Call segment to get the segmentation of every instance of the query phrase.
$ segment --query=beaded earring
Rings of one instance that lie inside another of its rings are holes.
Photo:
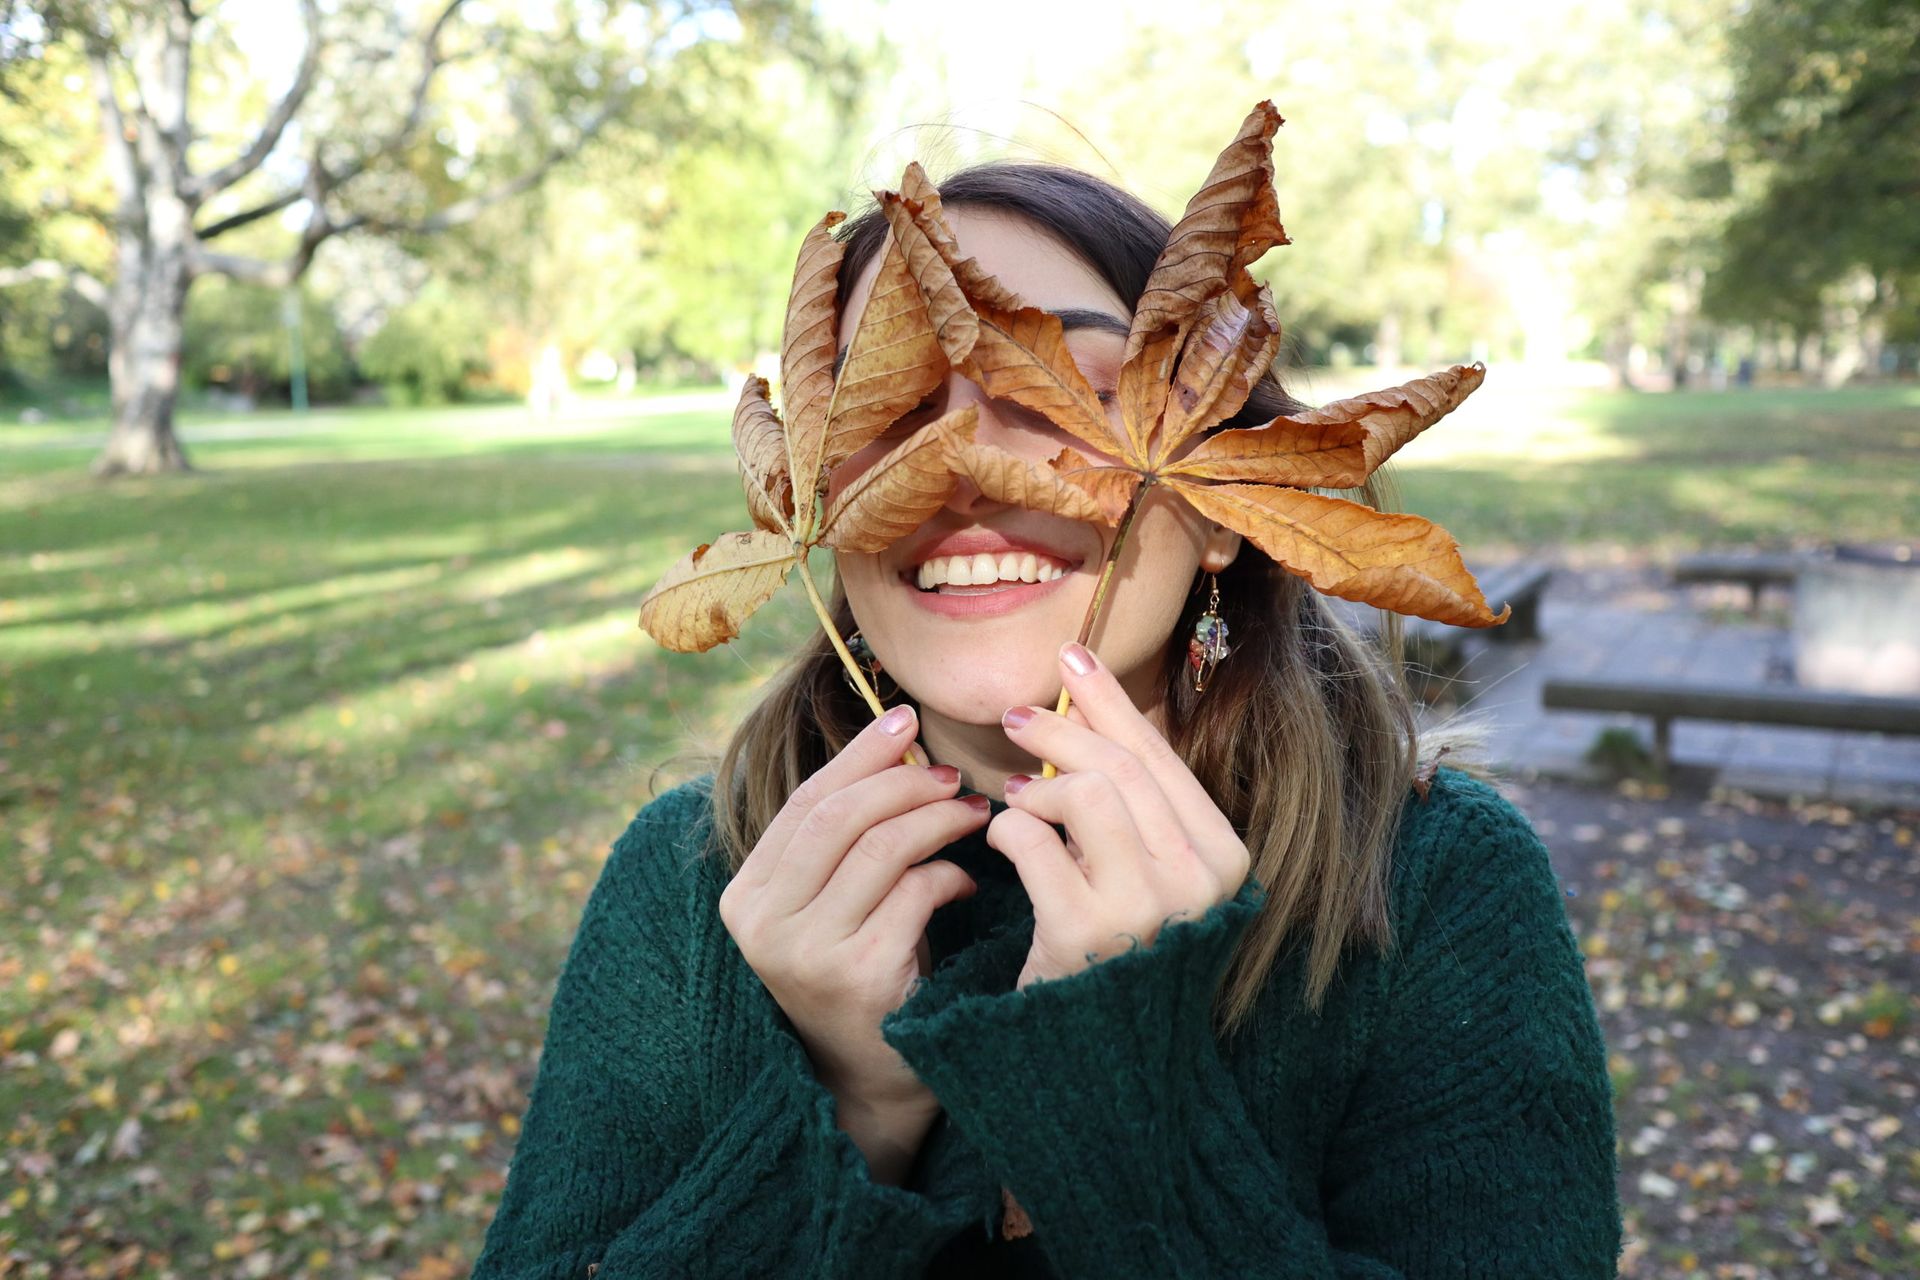
[[[1206,682],[1217,664],[1232,651],[1227,643],[1228,631],[1227,622],[1218,613],[1219,593],[1216,575],[1210,573],[1210,598],[1206,609],[1197,620],[1194,635],[1189,641],[1188,660],[1195,673],[1194,690],[1203,693]]]
[[[880,692],[879,677],[883,670],[882,665],[867,641],[857,629],[845,641],[849,651],[866,672],[868,681],[876,696],[884,702],[894,694]],[[842,669],[842,676],[850,689],[859,692],[852,675]],[[898,693],[897,681],[893,692]]]

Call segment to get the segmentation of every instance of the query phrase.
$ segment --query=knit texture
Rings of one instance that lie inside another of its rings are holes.
[[[973,873],[980,892],[937,911],[928,931],[935,966],[881,1030],[944,1104],[903,1188],[874,1183],[788,1021],[734,946],[716,911],[726,872],[710,851],[709,775],[648,803],[616,843],[588,904],[563,971],[509,1179],[474,1280],[656,1277],[1268,1277],[1409,1280],[1614,1277],[1621,1241],[1614,1122],[1604,1043],[1548,853],[1523,815],[1485,783],[1443,768],[1425,803],[1408,796],[1392,874],[1394,953],[1351,952],[1317,1017],[1304,1008],[1304,947],[1276,965],[1251,1025],[1224,1043],[1211,1031],[1210,1000],[1265,892],[1255,881],[1202,917],[1166,924],[1154,940],[1065,978],[1013,989],[1032,937],[1032,906],[1010,864],[977,833],[940,852]],[[1002,1186],[1027,1210],[1033,1235],[1002,1240]]]

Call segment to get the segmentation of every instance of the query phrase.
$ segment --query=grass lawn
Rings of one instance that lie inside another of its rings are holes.
[[[0,891],[11,906],[0,931],[0,1189],[0,1275],[464,1276],[497,1198],[564,949],[609,844],[655,789],[698,770],[674,753],[709,745],[813,624],[800,591],[785,591],[735,644],[703,656],[662,653],[635,627],[638,598],[687,549],[745,521],[722,410],[599,404],[547,426],[513,408],[339,412],[189,422],[194,475],[99,484],[84,473],[98,421],[0,428]],[[1892,537],[1920,526],[1920,390],[1861,392],[1481,397],[1406,452],[1401,501],[1452,529],[1472,558],[1527,552],[1666,554],[1698,546]]]

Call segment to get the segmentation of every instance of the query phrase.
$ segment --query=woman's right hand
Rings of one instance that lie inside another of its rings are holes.
[[[901,1005],[922,970],[922,935],[935,908],[973,893],[972,877],[949,860],[924,860],[986,821],[990,808],[985,796],[956,798],[957,769],[899,764],[916,722],[912,707],[902,705],[875,721],[793,792],[720,897],[719,915],[745,958],[797,1030],[820,1080],[838,1102],[842,1126],[858,1141],[878,1177],[897,1182],[938,1112],[938,1100],[880,1034],[881,1018]]]

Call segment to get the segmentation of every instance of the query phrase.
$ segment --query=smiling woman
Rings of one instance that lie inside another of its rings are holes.
[[[1251,1276],[1325,1277],[1612,1276],[1621,1235],[1606,1051],[1546,851],[1525,819],[1484,780],[1433,765],[1436,740],[1417,737],[1392,638],[1378,650],[1346,628],[1300,575],[1163,484],[1139,489],[1119,527],[1031,503],[969,471],[904,535],[875,550],[838,549],[827,613],[897,685],[891,710],[873,720],[825,633],[776,676],[705,775],[652,801],[615,845],[563,973],[519,1149],[476,1276]],[[1127,193],[1070,169],[995,164],[954,174],[919,209],[943,206],[948,258],[1059,320],[1059,339],[1124,447],[1123,384],[1176,229]],[[1045,468],[1117,461],[1037,408],[1027,389],[957,360],[920,404],[829,470],[824,508],[926,425],[967,421],[975,444]],[[833,345],[851,347],[899,227],[877,209],[842,227]],[[1274,377],[1270,347],[1226,421],[1183,440],[1168,466],[1226,432],[1313,422]],[[1083,647],[1075,636],[1115,547],[1108,599]],[[1189,636],[1219,665],[1200,688]],[[900,763],[916,735],[934,764]]]

